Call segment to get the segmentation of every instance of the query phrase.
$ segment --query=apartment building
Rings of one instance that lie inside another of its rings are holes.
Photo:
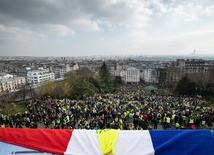
[[[183,76],[184,78],[185,72],[185,68],[181,66],[171,66],[167,68],[166,71],[167,75],[166,73],[166,83],[177,83]]]
[[[163,82],[166,83],[177,83],[180,79],[186,75],[193,78],[197,77],[198,75],[202,75],[205,79],[207,75],[208,77],[209,75],[210,69],[213,68],[214,65],[208,61],[200,59],[186,59],[188,60],[181,59],[177,59],[173,64],[169,66],[164,69],[160,70],[160,73],[163,73],[164,70],[166,72],[166,76],[165,80],[167,80],[164,82],[163,77],[162,80],[161,80],[163,84]]]
[[[144,70],[144,81],[147,83],[158,83],[158,77],[159,79],[158,75],[158,71],[155,67],[154,69],[151,65],[151,67],[149,67],[145,69]]]
[[[126,71],[126,77],[125,82],[128,83],[139,83],[140,81],[140,71],[137,69],[133,67],[129,67],[131,68],[127,68]]]
[[[206,61],[201,59],[187,59],[185,62],[185,72],[188,73],[203,73],[207,72],[210,66],[207,62],[206,64]]]
[[[66,73],[77,70],[79,69],[79,65],[76,63],[72,63],[70,64],[58,64],[51,66],[51,71],[54,72],[55,76],[55,79],[64,79]]]
[[[16,90],[21,87],[21,86],[26,84],[26,78],[24,77],[19,77],[4,73],[0,73],[0,94],[4,94],[2,93],[9,91],[7,92],[12,92]]]
[[[55,80],[55,75],[52,71],[51,73],[48,69],[39,69],[41,70],[37,70],[29,71],[27,74],[27,79],[28,83],[30,83],[34,85],[38,85],[45,81],[51,80]]]

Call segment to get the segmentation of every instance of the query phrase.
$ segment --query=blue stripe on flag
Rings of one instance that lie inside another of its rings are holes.
[[[214,136],[210,130],[150,130],[150,133],[153,145],[155,151],[155,155],[214,155]]]

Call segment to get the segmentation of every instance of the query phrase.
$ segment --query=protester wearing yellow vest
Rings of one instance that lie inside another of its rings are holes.
[[[189,119],[189,124],[190,126],[194,124],[194,119],[192,118]]]
[[[177,121],[175,125],[176,127],[176,129],[180,129],[180,125]]]
[[[171,119],[168,115],[166,118],[166,127],[169,128],[170,128]]]

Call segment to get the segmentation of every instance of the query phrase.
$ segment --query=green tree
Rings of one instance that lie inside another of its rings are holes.
[[[205,85],[204,89],[202,89],[202,95],[208,99],[212,99],[210,100],[214,101],[214,77],[213,79],[214,71],[214,67],[209,69],[207,77],[209,77],[206,79],[208,79]]]
[[[98,90],[96,86],[91,82],[91,79],[95,79],[92,77],[93,75],[91,71],[87,69],[84,69],[82,70],[69,75],[66,80],[68,86],[69,85],[70,85],[71,97],[74,98],[79,98],[79,99],[83,97],[84,96],[93,96],[96,92],[97,94]],[[84,74],[85,73],[87,74]]]
[[[81,68],[75,72],[75,75],[79,77],[83,82],[83,83],[87,84],[85,86],[91,85],[91,87],[92,85],[94,89],[92,90],[96,92],[97,92],[98,88],[99,90],[99,85],[98,78],[95,73],[94,71],[87,67],[82,67],[84,68]],[[95,86],[97,88],[94,88]]]
[[[54,93],[54,92],[56,85],[54,81],[47,80],[47,81],[42,82],[37,91],[38,91],[38,93],[40,96],[55,96],[53,95]]]
[[[95,77],[95,75],[94,71],[87,67],[82,67],[84,68],[80,68],[80,69],[75,71],[75,75],[76,75],[81,78],[88,80],[92,77],[96,78]]]
[[[196,73],[189,76],[188,74],[188,76],[191,80],[195,82],[197,86],[197,92],[195,92],[199,95],[201,95],[206,98],[214,97],[214,77],[213,79],[214,72],[214,68],[209,68],[209,70],[207,70],[207,72]]]
[[[116,85],[118,85],[122,84],[122,77],[120,76],[115,76],[115,81]]]
[[[178,83],[177,83],[175,91],[179,94],[182,95],[194,95],[196,94],[196,90],[195,87],[196,89],[196,84],[189,79],[188,76],[184,76],[181,80],[180,79]]]
[[[85,67],[75,72],[72,72],[66,75],[65,80],[57,82],[51,81],[46,81],[39,87],[38,92],[41,95],[39,96],[44,96],[61,97],[81,98],[84,96],[92,96],[96,93],[98,92],[97,83],[98,83],[95,76],[94,72],[88,68]]]
[[[96,92],[97,94],[98,90],[93,84],[88,81],[85,80],[81,78],[77,78],[72,85],[71,89],[72,91],[72,96],[75,98],[82,99],[83,96],[93,96]]]
[[[8,90],[4,92],[0,97],[0,109],[6,113],[7,114],[9,114],[10,108],[9,104],[10,94]]]
[[[99,86],[99,82],[96,78],[92,77],[90,77],[89,80],[89,82],[93,84],[98,90],[100,89]]]
[[[113,79],[109,70],[105,62],[103,62],[102,66],[101,66],[99,74],[100,78],[99,84],[100,88],[100,91],[103,93],[109,93],[113,92],[115,88],[114,89],[114,84]]]

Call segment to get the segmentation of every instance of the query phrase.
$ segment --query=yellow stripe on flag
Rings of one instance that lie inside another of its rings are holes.
[[[117,140],[118,136],[120,130],[109,129],[106,129],[102,130],[97,130],[97,133],[99,141],[102,151],[102,155],[114,155],[114,147]]]

